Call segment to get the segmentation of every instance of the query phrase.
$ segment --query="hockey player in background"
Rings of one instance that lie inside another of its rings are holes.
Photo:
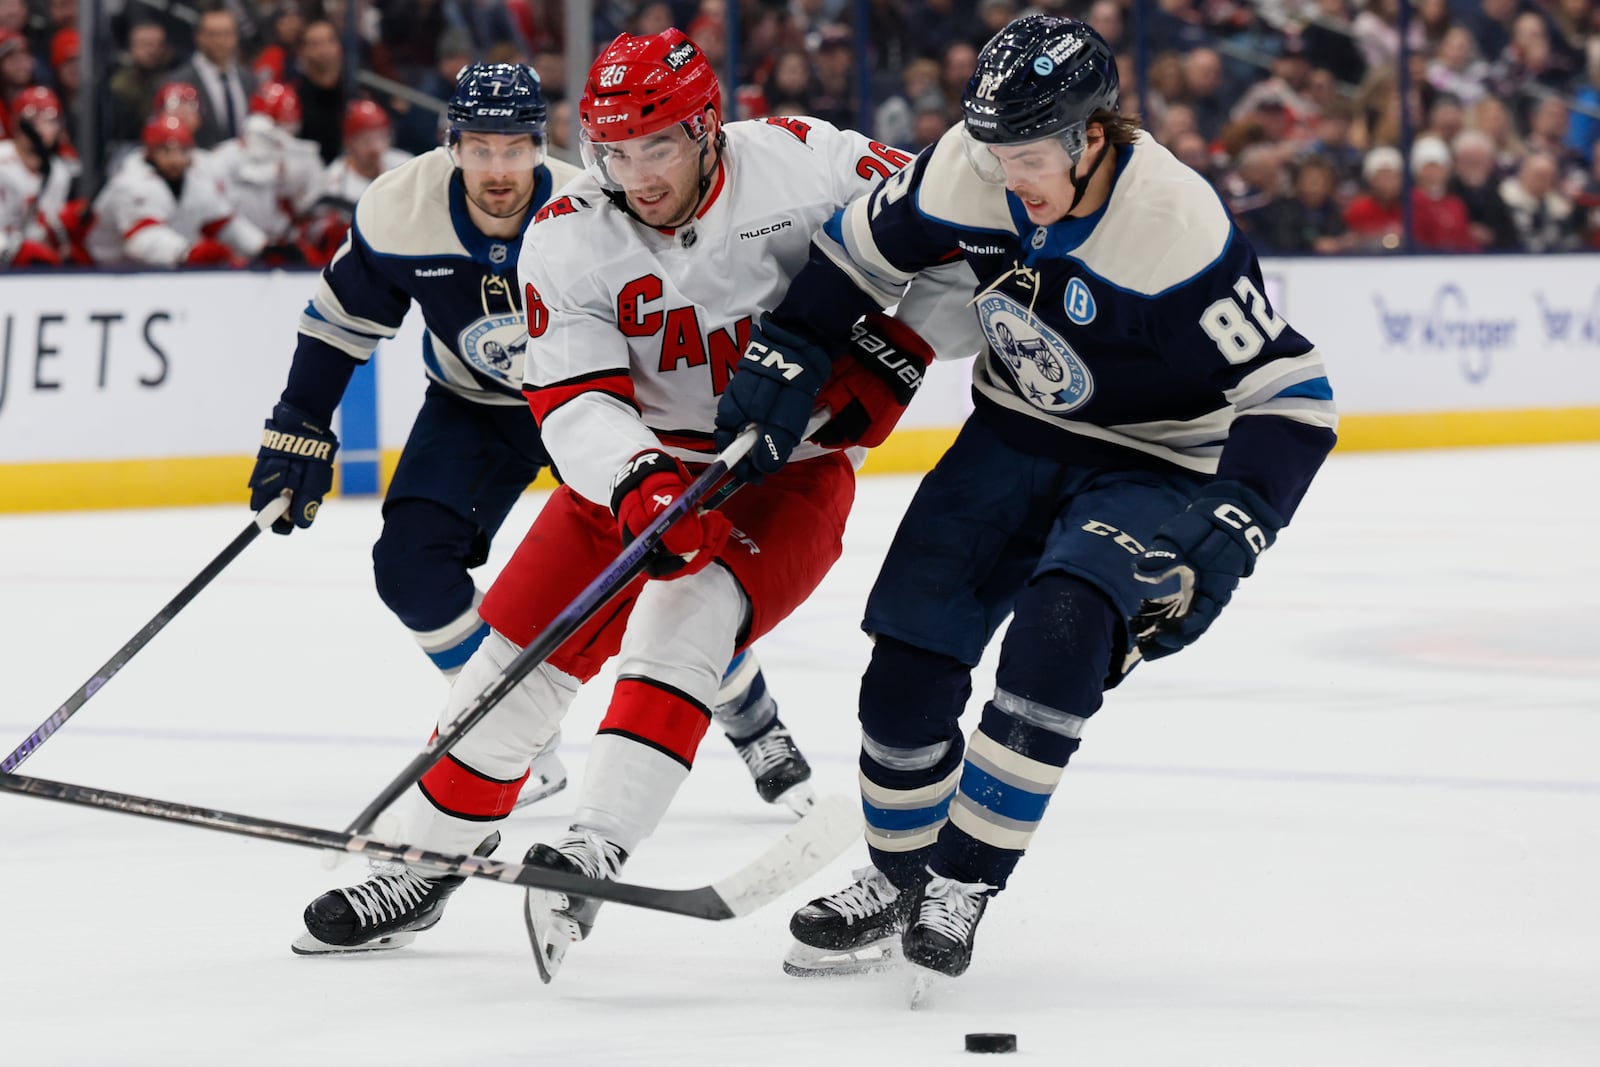
[[[18,267],[88,261],[81,244],[85,229],[83,200],[69,201],[70,190],[80,168],[65,139],[62,108],[58,96],[49,88],[35,85],[20,92],[12,103],[11,118],[16,137],[0,142],[0,262]]]
[[[519,263],[529,337],[524,389],[563,480],[480,606],[491,631],[465,666],[439,722],[447,724],[679,494],[710,456],[716,399],[736,367],[751,322],[806,262],[809,234],[835,210],[908,161],[902,153],[822,122],[792,119],[722,123],[718,79],[700,49],[678,30],[616,39],[594,62],[579,106],[587,171],[541,210]],[[770,700],[727,701],[722,668],[807,598],[837,558],[855,484],[851,457],[808,441],[783,471],[732,496],[721,510],[686,516],[668,530],[643,574],[532,672],[392,809],[394,839],[445,852],[485,854],[499,842],[493,826],[510,811],[533,758],[550,743],[579,688],[620,652],[616,686],[589,756],[572,827],[552,843],[534,845],[523,862],[610,879],[653,831],[689,772],[701,738],[716,717],[752,768],[793,761],[795,749]],[[309,906],[300,951],[347,951],[400,946],[438,921],[445,900],[463,879],[401,869],[320,897]],[[896,415],[912,391],[891,389],[864,361],[848,356],[824,403],[840,417],[817,435],[837,447],[870,439],[873,415]],[[542,978],[551,979],[570,945],[588,934],[598,902],[532,891],[526,912]],[[925,366],[928,352],[917,335],[881,315],[870,330]]]
[[[127,155],[94,202],[94,220],[87,237],[89,254],[99,264],[136,263],[155,265],[238,266],[259,253],[263,244],[259,229],[234,217],[219,176],[211,167],[206,154],[195,152],[193,132],[181,117],[171,113],[157,113],[146,122],[142,132],[143,153]]]
[[[777,361],[821,368],[858,317],[883,307],[908,280],[957,251],[978,277],[972,308],[989,342],[974,371],[975,410],[909,505],[867,603],[863,626],[876,640],[860,693],[860,773],[870,865],[845,889],[813,901],[793,916],[789,973],[808,975],[879,966],[898,949],[916,967],[952,977],[967,969],[979,920],[1024,853],[1087,722],[1134,661],[1174,654],[1201,636],[1288,521],[1335,439],[1336,413],[1320,355],[1267,302],[1256,256],[1206,182],[1120,113],[1116,60],[1097,32],[1072,20],[1032,14],[1012,22],[985,47],[963,97],[964,120],[878,191],[849,205],[817,234],[811,261],[757,333],[718,410],[719,443],[753,420],[776,447],[751,451],[752,473],[771,475],[801,431],[805,408],[747,371]],[[994,693],[966,745],[958,721],[971,693],[970,672],[1008,614]],[[807,373],[782,385],[791,391],[815,391],[824,375]]]
[[[382,107],[371,100],[357,100],[349,104],[343,122],[343,153],[324,169],[319,194],[354,204],[369,185],[381,175],[400,166],[412,158],[411,154],[393,147],[390,118]]]
[[[249,110],[239,135],[219,143],[211,151],[210,164],[223,177],[225,191],[238,217],[260,230],[265,247],[262,259],[270,263],[301,263],[307,257],[292,244],[296,222],[315,200],[321,185],[323,166],[317,144],[298,137],[302,114],[299,96],[291,85],[271,82],[260,84],[249,98]]]

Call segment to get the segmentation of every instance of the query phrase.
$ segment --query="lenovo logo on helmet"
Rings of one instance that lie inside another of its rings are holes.
[[[665,64],[674,71],[679,70],[687,64],[699,53],[693,42],[684,41],[671,50],[664,58]]]

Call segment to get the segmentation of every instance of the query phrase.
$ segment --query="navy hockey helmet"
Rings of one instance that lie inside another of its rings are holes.
[[[1075,165],[1086,149],[1086,124],[1098,110],[1116,111],[1119,103],[1119,81],[1115,58],[1107,42],[1090,25],[1068,18],[1034,14],[1015,19],[986,44],[977,60],[976,69],[961,98],[967,134],[982,144],[1015,144],[1058,136]]]
[[[528,65],[503,63],[477,63],[464,67],[458,75],[456,88],[448,102],[447,113],[448,126],[447,145],[455,146],[464,132],[506,134],[528,134],[541,144],[544,139],[547,111],[538,74]]]

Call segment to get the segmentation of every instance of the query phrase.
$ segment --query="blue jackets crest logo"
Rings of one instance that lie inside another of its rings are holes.
[[[1095,300],[1087,285],[1079,277],[1073,277],[1066,287],[1063,301],[1064,309],[1069,320],[1078,325],[1086,325],[1094,320],[1097,310]]]
[[[1086,365],[1069,344],[1027,308],[1001,292],[991,292],[977,303],[980,322],[998,363],[1005,367],[1020,397],[1039,409],[1054,414],[1066,414],[1086,404],[1093,394],[1093,382]]]
[[[521,390],[523,377],[523,359],[529,340],[522,314],[495,314],[479,319],[462,331],[457,348],[463,358],[474,368],[513,389]]]

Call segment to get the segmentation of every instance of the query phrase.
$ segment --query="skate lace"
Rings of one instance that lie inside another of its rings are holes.
[[[397,871],[380,873],[362,884],[343,889],[342,893],[353,907],[362,926],[369,926],[398,918],[407,911],[417,906],[433,886],[430,880],[404,867]]]
[[[617,880],[624,861],[620,847],[610,842],[595,832],[586,830],[572,830],[554,844],[554,848],[576,864],[586,877],[609,880]]]
[[[877,914],[898,899],[898,890],[875,868],[869,867],[852,872],[856,881],[846,888],[824,898],[822,902],[850,922]]]
[[[934,875],[927,884],[919,911],[917,924],[957,941],[965,942],[980,914],[980,901],[996,887],[981,883],[964,883]]]
[[[785,729],[773,729],[763,736],[738,746],[738,752],[752,775],[761,775],[798,755],[791,737]]]

